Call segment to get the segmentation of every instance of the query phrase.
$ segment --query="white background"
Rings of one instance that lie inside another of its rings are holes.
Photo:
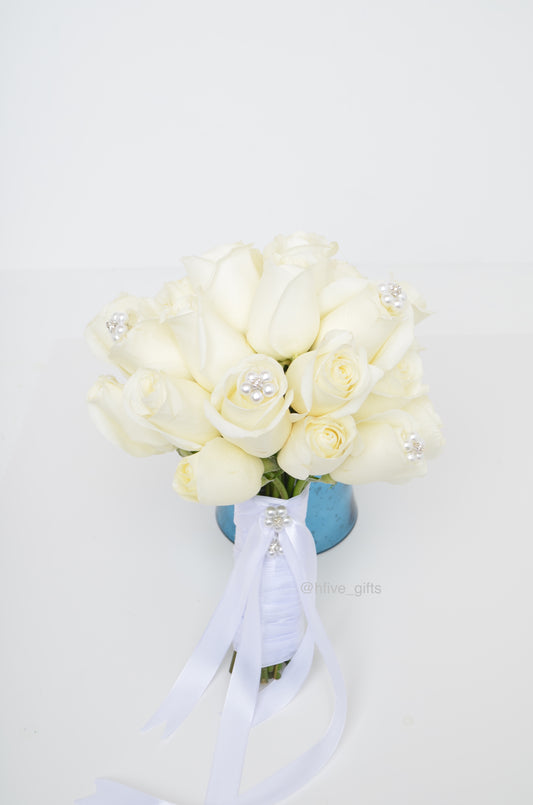
[[[290,2],[194,2],[118,0],[4,1],[2,5],[2,236],[0,258],[5,268],[20,269],[173,266],[179,256],[238,238],[265,244],[275,233],[302,229],[326,233],[356,260],[439,262],[462,261],[526,261],[532,258],[533,121],[531,95],[533,7],[527,0],[448,0],[444,2]]]
[[[421,288],[436,314],[419,329],[432,396],[445,422],[447,447],[425,480],[400,488],[377,485],[357,490],[361,516],[353,537],[320,559],[320,577],[331,584],[381,583],[383,594],[358,598],[321,594],[317,601],[347,677],[351,709],[345,738],[329,767],[291,802],[317,805],[358,802],[362,805],[529,805],[533,797],[530,618],[531,614],[531,356],[533,348],[533,165],[532,60],[533,4],[526,2],[195,2],[13,2],[0,3],[1,122],[0,253],[0,412],[2,649],[0,798],[12,805],[71,805],[74,798],[91,792],[93,776],[107,776],[185,805],[200,805],[228,675],[222,671],[200,706],[168,745],[139,732],[188,656],[218,599],[231,564],[230,548],[215,530],[211,510],[182,503],[171,490],[172,456],[137,462],[105,443],[89,423],[83,397],[102,366],[90,356],[81,338],[85,323],[120,290],[149,295],[178,273],[179,257],[237,238],[264,246],[276,233],[312,229],[340,242],[341,254],[377,280],[393,271]],[[330,700],[325,677],[317,666],[302,697],[253,739],[244,783],[251,783],[304,748],[326,723]]]

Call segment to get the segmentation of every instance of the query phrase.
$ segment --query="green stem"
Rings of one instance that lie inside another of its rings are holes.
[[[280,494],[274,496],[280,497],[287,500],[289,496],[280,478],[281,477],[275,477],[271,479],[271,483],[276,491]]]
[[[295,478],[287,474],[286,477],[286,486],[288,493],[289,498],[292,498],[294,495],[294,487],[296,482]]]
[[[293,496],[295,497],[305,490],[305,489],[310,482],[310,479],[299,479],[295,484],[293,492]]]

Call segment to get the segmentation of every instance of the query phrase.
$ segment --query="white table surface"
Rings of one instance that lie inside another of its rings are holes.
[[[92,793],[94,776],[109,777],[182,805],[200,805],[205,788],[228,674],[222,670],[197,708],[168,743],[162,743],[158,729],[142,736],[140,728],[165,695],[197,641],[222,592],[232,561],[230,544],[217,532],[212,509],[185,503],[170,488],[176,460],[171,454],[137,461],[113,447],[96,432],[86,413],[85,394],[97,374],[109,371],[91,356],[81,337],[84,324],[121,289],[152,295],[172,270],[0,272],[2,530],[0,576],[2,622],[0,800],[11,805],[70,805],[76,797]],[[374,582],[383,592],[358,596],[319,592],[318,607],[337,652],[348,685],[349,711],[346,731],[332,762],[307,787],[286,802],[310,805],[357,802],[361,805],[529,805],[533,798],[532,746],[531,550],[533,287],[533,266],[467,266],[395,269],[395,274],[418,284],[438,313],[418,328],[431,395],[445,423],[446,447],[426,478],[401,487],[378,484],[357,489],[360,517],[351,537],[319,559],[319,581],[332,586]],[[253,732],[244,779],[245,788],[307,748],[325,728],[333,701],[324,669],[317,662],[302,692],[286,711]],[[383,267],[362,267],[378,280]]]

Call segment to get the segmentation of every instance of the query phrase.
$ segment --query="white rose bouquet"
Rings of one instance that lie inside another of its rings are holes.
[[[427,314],[423,300],[411,286],[391,281],[377,284],[365,278],[351,265],[335,258],[337,245],[320,236],[299,233],[275,238],[262,252],[240,243],[219,247],[202,256],[184,259],[187,278],[169,282],[154,298],[139,298],[124,294],[115,299],[89,324],[85,336],[96,353],[112,363],[123,377],[101,376],[88,395],[90,412],[102,434],[133,455],[144,456],[175,450],[181,455],[174,478],[174,489],[187,500],[219,505],[239,503],[259,494],[282,498],[297,496],[313,480],[359,484],[375,481],[403,482],[426,473],[426,460],[435,454],[442,442],[440,421],[427,395],[414,328]]]
[[[221,600],[193,654],[147,727],[165,723],[167,736],[175,730],[202,695],[230,648],[234,647],[230,681],[205,802],[209,805],[276,803],[304,785],[331,757],[341,736],[348,711],[342,673],[315,606],[317,538],[307,525],[309,486],[314,480],[313,490],[352,492],[346,485],[376,481],[403,482],[426,473],[426,461],[442,446],[441,423],[428,397],[414,327],[427,314],[423,300],[411,286],[391,280],[376,284],[362,276],[355,267],[335,257],[337,245],[320,236],[299,233],[275,238],[262,252],[239,242],[184,260],[187,277],[167,283],[154,298],[138,298],[125,294],[114,300],[89,324],[86,334],[91,347],[120,371],[120,378],[102,375],[89,392],[89,409],[98,428],[113,442],[137,457],[177,450],[179,457],[172,486],[185,500],[234,507],[235,565]],[[323,738],[310,750],[240,797],[240,781],[249,730],[287,705],[303,685],[316,649],[321,653],[333,683],[335,702],[333,717]],[[171,805],[111,781],[98,780],[96,794],[83,801],[90,805]]]

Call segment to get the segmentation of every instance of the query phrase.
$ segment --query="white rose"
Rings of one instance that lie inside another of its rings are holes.
[[[312,233],[296,232],[289,236],[279,235],[272,240],[265,248],[263,252],[264,260],[274,262],[280,265],[291,265],[303,268],[328,260],[338,251],[338,243],[329,241],[324,237]]]
[[[229,505],[246,501],[260,492],[263,470],[263,463],[260,459],[250,455],[221,437],[217,437],[208,443],[198,452],[182,459],[178,465],[174,478],[173,487],[180,496],[191,501],[214,505]]]
[[[338,329],[349,330],[353,334],[358,345],[363,346],[367,351],[369,362],[386,371],[398,363],[414,342],[414,319],[413,308],[405,293],[399,300],[372,283],[367,283],[366,287],[356,292],[322,318],[316,344],[331,330]]]
[[[127,414],[124,406],[123,387],[113,376],[101,376],[89,391],[87,400],[91,417],[97,427],[107,439],[132,455],[142,457],[167,452],[175,449],[166,436],[134,421]]]
[[[358,433],[353,452],[331,475],[334,480],[348,484],[358,484],[387,481],[393,483],[400,483],[425,474],[427,470],[424,452],[423,440],[417,430],[417,422],[408,412],[401,410],[393,410],[377,415],[371,419],[357,423]]]
[[[145,299],[123,294],[108,305],[90,322],[85,331],[86,340],[97,356],[111,362],[128,375],[144,366],[169,372],[179,377],[191,377],[171,329],[166,324],[159,321],[158,307],[153,299]]]
[[[319,291],[324,263],[335,253],[338,245],[316,235],[297,233],[291,236],[278,236],[264,251],[264,261],[263,272],[251,307],[247,339],[257,352],[281,359],[291,358],[308,350],[315,339],[320,324]]]
[[[357,413],[356,420],[362,420],[381,412],[393,409],[405,408],[406,404],[411,400],[427,393],[428,387],[422,383],[423,368],[418,346],[414,345],[404,356],[400,362],[390,370],[378,381]]]
[[[368,364],[366,353],[363,347],[358,347],[352,334],[346,331],[332,331],[326,334],[316,349],[298,356],[289,366],[286,376],[289,387],[294,393],[292,406],[297,412],[317,416],[334,412],[336,417],[354,413],[358,410],[373,387],[383,374],[382,370]]]
[[[442,433],[442,421],[427,396],[420,396],[412,400],[405,406],[404,410],[413,417],[416,431],[421,435],[425,445],[425,456],[430,459],[436,456],[445,442]]]
[[[267,354],[278,359],[291,358],[307,350],[313,342],[318,331],[320,320],[318,302],[313,274],[309,271],[292,266],[280,266],[273,264],[266,264],[251,308],[247,338],[250,343],[258,353]]]
[[[258,250],[242,243],[234,243],[216,248],[199,257],[187,257],[182,259],[192,285],[196,291],[200,292],[209,299],[217,313],[235,329],[243,333],[247,330],[251,305],[258,284],[262,269],[262,256]]]
[[[204,405],[210,394],[193,381],[172,377],[164,373],[148,369],[140,369],[130,377],[124,388],[124,407],[127,414],[140,425],[151,429],[163,435],[171,443],[177,447],[187,450],[198,450],[208,441],[216,437],[218,433],[204,415]]]
[[[186,277],[165,283],[159,292],[155,296],[154,301],[160,320],[165,321],[184,312],[188,312],[193,306],[192,298],[196,295],[189,279]]]
[[[305,479],[311,475],[320,476],[333,472],[346,458],[352,450],[357,432],[355,421],[351,416],[336,418],[329,415],[320,417],[307,416],[294,423],[289,437],[277,456],[278,465],[290,475],[296,478]]]
[[[415,325],[430,315],[425,298],[420,293],[417,289],[410,284],[402,280],[402,288],[412,306],[414,315]]]
[[[189,298],[188,307],[179,315],[169,319],[167,324],[171,327],[193,377],[204,388],[211,391],[230,368],[247,356],[252,355],[253,351],[242,334],[230,326],[213,308],[208,299],[200,295]]]
[[[345,301],[366,288],[369,284],[369,280],[361,275],[355,267],[343,261],[330,260],[319,274],[320,281],[319,302],[320,314],[322,318],[336,308]]]
[[[205,406],[206,415],[213,425],[226,439],[254,456],[269,457],[278,451],[288,437],[291,425],[289,409],[292,399],[292,392],[287,392],[287,380],[282,368],[275,360],[268,356],[256,354],[242,361],[228,372],[212,392],[211,401]]]

